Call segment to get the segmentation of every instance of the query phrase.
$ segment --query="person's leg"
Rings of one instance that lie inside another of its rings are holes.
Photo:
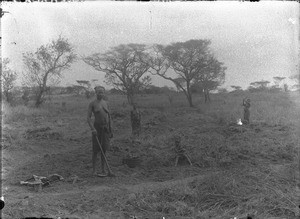
[[[93,153],[92,158],[93,173],[94,176],[96,173],[96,168],[97,158],[97,154]]]
[[[250,114],[249,110],[247,110],[246,109],[244,118],[246,121],[248,125],[249,121]]]
[[[102,150],[102,152],[100,151],[101,157],[101,173],[104,174],[105,174],[105,162],[104,158],[105,159],[102,153],[103,152],[105,155],[106,150],[105,149],[105,140],[104,142],[105,136],[105,132],[104,128],[101,128],[101,130],[99,130],[98,137],[99,140],[101,145]]]
[[[108,128],[104,128],[102,133],[101,140],[102,143],[101,143],[104,154],[107,160],[106,153],[108,149],[110,144],[109,132]],[[102,171],[104,174],[105,170],[105,166],[107,166],[107,164],[104,159],[105,159],[103,155],[101,158],[102,166]],[[107,168],[108,174],[110,174],[110,170],[108,166]]]
[[[244,109],[244,114],[243,123],[247,123],[247,111],[248,110]]]
[[[96,168],[98,153],[99,150],[97,150],[97,142],[95,136],[93,136],[92,139],[93,148],[92,155],[92,161],[93,175],[96,175],[97,173]]]
[[[105,174],[105,162],[104,157],[101,153],[101,168],[102,172],[100,173]]]

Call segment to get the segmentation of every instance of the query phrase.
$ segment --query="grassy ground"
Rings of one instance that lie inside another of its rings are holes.
[[[14,218],[28,216],[72,216],[76,218],[129,218],[133,215],[143,218],[231,218],[245,218],[249,213],[254,218],[297,218],[299,214],[299,134],[300,102],[299,95],[295,93],[256,93],[244,95],[251,98],[251,125],[236,126],[236,120],[242,117],[241,95],[227,94],[213,95],[211,104],[204,104],[201,96],[194,97],[195,107],[189,108],[183,95],[174,96],[172,105],[166,96],[150,95],[137,97],[142,114],[143,131],[140,137],[132,141],[130,127],[129,108],[124,97],[116,95],[108,96],[113,119],[114,135],[107,157],[117,178],[96,178],[91,176],[91,135],[86,120],[87,106],[90,100],[73,96],[54,96],[52,100],[38,109],[22,106],[10,107],[4,104],[2,153],[3,157],[2,179],[3,191],[7,204],[3,212],[4,218]],[[25,186],[20,186],[19,181],[27,179],[33,174],[45,176],[54,173],[62,175],[66,180],[55,183],[38,193]],[[182,138],[182,142],[191,158],[193,166],[181,165],[175,168],[174,137],[179,134]],[[130,168],[122,164],[122,160],[127,154],[126,149],[137,155],[143,160],[138,168]],[[77,183],[73,181],[74,176],[78,177]]]

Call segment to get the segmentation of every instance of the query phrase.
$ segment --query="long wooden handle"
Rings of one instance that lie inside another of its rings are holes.
[[[106,164],[109,172],[111,173],[112,172],[109,165],[103,150],[97,135],[95,135],[98,145],[100,148],[102,154],[104,158]]]

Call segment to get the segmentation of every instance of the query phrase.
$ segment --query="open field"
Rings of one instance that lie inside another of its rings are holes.
[[[179,93],[171,106],[166,95],[159,95],[138,96],[138,101],[142,114],[142,135],[132,142],[130,122],[130,109],[124,96],[112,95],[108,97],[113,119],[114,138],[107,156],[108,161],[117,177],[113,178],[96,178],[92,176],[91,154],[91,135],[86,119],[88,100],[83,97],[69,96],[54,96],[51,101],[38,109],[22,106],[11,107],[3,105],[2,178],[2,186],[6,204],[1,216],[5,218],[16,218],[33,216],[81,218],[129,218],[134,215],[138,218],[195,218],[201,219],[212,218],[246,218],[247,214],[251,214],[253,218],[299,218],[300,183],[299,179],[300,111],[300,102],[299,93],[258,93],[246,94],[251,100],[251,125],[235,126],[237,118],[242,118],[242,110],[241,102],[244,96],[231,94],[214,94],[210,104],[204,104],[202,97],[195,97],[196,108],[189,108],[185,99]],[[34,174],[44,176],[55,173],[65,177],[64,181],[54,183],[38,192],[29,187],[20,185],[20,181],[25,180]],[[182,165],[174,168],[175,156],[173,149],[174,137],[179,131],[182,135],[184,144],[194,166]],[[122,164],[122,160],[126,155],[126,149],[142,158],[142,163],[136,168],[130,168]],[[67,103],[64,108],[62,102]],[[77,181],[73,180],[77,176]]]

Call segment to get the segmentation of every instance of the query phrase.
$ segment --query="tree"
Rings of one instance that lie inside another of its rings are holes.
[[[26,85],[36,87],[35,100],[35,106],[39,107],[45,100],[44,96],[47,89],[48,84],[52,82],[53,83],[57,84],[62,75],[62,71],[68,69],[71,65],[76,59],[76,55],[73,48],[68,41],[68,40],[60,36],[57,40],[53,40],[49,43],[45,45],[40,46],[35,52],[28,52],[23,55],[23,59],[26,71],[23,73],[24,79],[23,83]]]
[[[201,84],[197,83],[192,83],[191,86],[191,92],[194,93],[203,94],[204,92],[204,90]]]
[[[298,84],[296,84],[292,86],[292,88],[298,91],[300,91],[300,85]]]
[[[78,83],[81,88],[85,90],[85,95],[88,100],[93,94],[91,82],[86,80],[76,80],[77,84]],[[94,80],[91,81],[94,82],[95,78]]]
[[[194,83],[199,83],[205,90],[213,89],[210,82],[216,79],[215,75],[222,74],[222,71],[226,69],[222,67],[222,63],[218,62],[213,56],[209,50],[209,46],[211,42],[208,40],[188,40],[190,41],[173,43],[169,45],[165,46],[159,45],[154,45],[150,62],[151,67],[155,74],[160,76],[165,79],[171,81],[175,84],[177,88],[184,92],[188,100],[189,106],[193,107],[193,102],[192,98],[191,85]],[[176,77],[170,77],[168,74],[170,73],[169,69],[175,73]]]
[[[228,91],[226,88],[219,88],[218,90],[218,94],[219,93],[225,94],[229,92]]]
[[[30,99],[30,88],[26,87],[22,87],[22,95],[21,97],[25,106],[27,106],[28,103]]]
[[[73,85],[72,87],[68,87],[68,92],[70,93],[74,93],[78,96],[80,96],[84,94],[85,92],[86,94],[86,89],[81,85]]]
[[[13,98],[12,91],[14,87],[14,84],[17,78],[17,76],[16,72],[12,71],[8,66],[10,61],[8,58],[4,58],[6,59],[3,59],[3,69],[2,66],[2,62],[1,65],[1,73],[2,71],[1,77],[2,93],[3,93],[5,98],[8,103],[11,103]]]
[[[270,82],[268,81],[261,80],[261,81],[252,82],[250,83],[250,87],[248,89],[252,91],[263,91],[267,90],[268,87],[267,87]]]
[[[280,83],[287,77],[283,77],[275,76],[277,77],[273,77],[275,85],[275,87],[279,88],[280,87]]]
[[[207,103],[211,101],[210,97],[210,93],[208,93],[212,90],[216,90],[218,86],[219,86],[222,84],[216,81],[211,80],[207,80],[203,82],[198,82],[199,86],[203,88],[204,97],[205,99],[205,103]]]
[[[289,78],[296,81],[296,84],[292,86],[295,88],[300,91],[299,87],[300,89],[300,73],[298,74],[293,75]]]
[[[91,86],[95,87],[96,85],[96,81],[97,83],[98,79],[92,79],[91,82]]]
[[[273,93],[277,93],[283,90],[281,88],[280,89],[278,85],[272,85],[272,86],[268,88],[268,92],[269,91]]]
[[[186,90],[186,80],[184,78],[178,77],[179,78],[175,78],[173,82],[175,85],[178,93],[179,91],[180,93],[181,87],[184,87]]]
[[[112,94],[125,94],[119,90],[115,88],[112,88],[112,90],[111,88],[109,92]]]
[[[206,61],[206,66],[202,69],[200,74],[198,74],[195,81],[200,84],[203,88],[205,98],[205,102],[210,102],[210,91],[215,90],[221,85],[224,83],[225,79],[225,72],[227,68],[223,65],[223,63],[219,61],[211,54],[208,55]]]
[[[127,95],[128,102],[132,105],[134,101],[134,95],[139,91],[144,88],[150,85],[151,79],[150,77],[145,75],[150,67],[148,63],[149,55],[145,52],[146,46],[142,44],[128,44],[126,45],[121,45],[112,48],[104,54],[96,53],[87,57],[83,57],[83,61],[98,71],[105,72],[106,83],[111,86]]]
[[[234,91],[240,91],[242,89],[241,86],[237,86],[233,85],[230,87],[234,89]]]
[[[293,80],[295,80],[298,84],[300,81],[300,73],[299,75],[297,74],[293,75],[289,78]]]
[[[284,84],[284,91],[287,92],[289,91],[289,88],[287,84]]]

